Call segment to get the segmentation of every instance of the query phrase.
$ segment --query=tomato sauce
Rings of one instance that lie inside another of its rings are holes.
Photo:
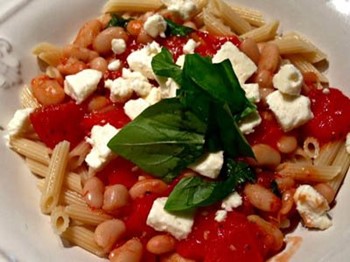
[[[321,90],[313,89],[308,95],[311,101],[311,109],[314,115],[314,118],[304,125],[302,129],[304,137],[311,136],[317,138],[321,143],[325,143],[331,141],[339,139],[344,139],[348,132],[350,132],[350,99],[343,94],[339,89],[329,88],[329,93]]]

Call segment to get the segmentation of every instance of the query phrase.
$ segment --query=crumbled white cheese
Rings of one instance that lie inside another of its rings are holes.
[[[350,133],[348,133],[346,137],[346,150],[349,155],[350,153]]]
[[[137,98],[139,99],[132,99],[126,102],[124,106],[124,111],[127,116],[132,120],[134,119],[140,114],[147,108],[151,105],[149,102],[142,98]]]
[[[93,170],[98,171],[102,169],[110,160],[114,158],[114,155],[107,145],[110,140],[120,131],[113,126],[108,123],[103,126],[96,125],[91,129],[91,133],[90,138],[86,138],[86,141],[93,147],[87,156],[86,155],[85,161]]]
[[[36,109],[32,108],[25,108],[23,109],[18,109],[15,113],[11,120],[9,122],[6,129],[9,136],[11,137],[20,135],[27,131],[28,131],[31,126],[31,123],[29,117],[31,113]]]
[[[153,87],[150,91],[148,95],[144,98],[150,105],[152,105],[158,102],[162,99],[161,89],[159,88]]]
[[[273,80],[273,86],[277,89],[282,93],[284,94],[296,96],[300,95],[301,89],[303,82],[303,77],[301,73],[294,65],[290,64],[286,64],[281,67],[278,72],[274,75]]]
[[[277,120],[285,132],[289,131],[304,124],[308,121],[313,118],[313,114],[310,108],[310,101],[308,97],[300,95],[301,96],[291,96],[282,94],[280,91],[276,90],[267,96],[266,100],[269,107],[276,117]]]
[[[113,53],[114,53],[118,55],[124,53],[126,49],[126,43],[124,39],[112,39],[111,44]]]
[[[196,41],[192,40],[194,39],[189,39],[185,45],[183,47],[183,53],[186,54],[193,54],[197,45]]]
[[[129,67],[133,70],[141,73],[146,77],[150,79],[155,79],[155,76],[152,69],[151,62],[154,56],[160,52],[161,48],[157,42],[153,41],[153,42],[147,45],[141,49],[133,52],[127,57],[127,61],[129,65]]]
[[[97,89],[98,84],[102,78],[102,74],[100,71],[92,69],[86,69],[81,71],[76,74],[66,76],[64,83],[64,90],[66,94],[73,98],[78,105],[82,102]]]
[[[124,68],[122,72],[122,77],[128,81],[128,83],[132,89],[139,96],[144,97],[148,95],[151,90],[153,86],[149,83],[147,78],[142,74],[139,72],[132,72],[128,69]]]
[[[260,96],[259,85],[255,83],[248,83],[250,84],[245,84],[241,85],[242,89],[245,91],[245,95],[247,99],[251,100],[252,102],[257,103],[260,101]]]
[[[329,94],[330,93],[330,89],[328,88],[324,88],[322,91],[323,94]]]
[[[227,211],[225,210],[217,210],[215,214],[215,216],[214,220],[218,222],[222,222],[225,221],[225,220],[227,216]]]
[[[196,2],[193,0],[161,0],[162,3],[166,5],[168,10],[174,12],[178,13],[182,18],[186,20],[190,18],[191,15],[195,13],[197,9]]]
[[[238,207],[242,205],[243,203],[242,197],[236,192],[233,192],[222,201],[221,208],[222,208],[227,211],[232,211],[233,209]]]
[[[201,159],[195,163],[190,165],[189,168],[203,176],[208,177],[213,179],[217,178],[220,173],[222,166],[224,162],[224,156],[223,151],[217,151],[219,152],[205,154]]]
[[[185,62],[185,55],[183,54],[178,57],[176,63],[175,61],[176,65],[177,65],[181,67],[182,70]]]
[[[298,211],[303,220],[306,227],[319,229],[323,230],[329,228],[332,224],[332,220],[328,217],[327,212],[330,209],[327,200],[310,185],[300,185],[297,189],[293,197]]]
[[[250,134],[254,132],[254,128],[261,124],[262,120],[258,112],[252,112],[252,113],[248,115],[239,121],[238,125],[242,133],[248,135],[246,134]]]
[[[153,203],[152,207],[146,221],[147,225],[155,229],[156,231],[167,232],[179,240],[185,239],[188,235],[191,232],[194,220],[193,217],[193,213],[170,213],[164,209],[165,204],[168,198],[166,197],[162,197],[156,199]]]
[[[113,71],[115,71],[119,69],[121,65],[121,61],[117,59],[112,61],[108,64],[108,67],[107,65],[108,70]]]
[[[165,33],[167,26],[167,24],[165,20],[162,16],[158,14],[155,14],[151,16],[147,18],[147,19],[145,22],[143,27],[147,34],[154,38],[155,38],[158,36],[165,37]]]
[[[172,79],[171,78],[159,77],[158,75],[156,79],[159,85],[162,99],[163,98],[171,98],[176,96],[176,93],[179,88],[179,87],[175,81]]]
[[[218,51],[213,57],[212,62],[215,63],[219,63],[227,59],[229,59],[236,75],[241,85],[242,85],[257,71],[257,67],[253,61],[236,47],[233,43],[228,41],[224,44],[221,47]]]

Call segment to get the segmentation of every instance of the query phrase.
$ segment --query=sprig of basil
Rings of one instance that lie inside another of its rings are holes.
[[[112,16],[110,20],[107,25],[107,29],[109,27],[126,27],[128,23],[129,22],[133,19],[129,18],[131,19],[125,19],[122,17],[115,14],[112,14]]]
[[[185,177],[177,184],[169,196],[165,206],[165,209],[169,211],[182,211],[192,209],[198,207],[209,206],[223,199],[233,192],[238,186],[246,182],[255,182],[255,175],[251,168],[246,164],[242,162],[238,162],[227,158],[221,171],[220,177],[224,177],[221,181],[209,180],[199,176]]]

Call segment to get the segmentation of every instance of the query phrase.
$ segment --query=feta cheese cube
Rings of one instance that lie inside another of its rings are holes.
[[[147,34],[154,38],[155,38],[158,36],[165,37],[165,33],[167,26],[167,24],[165,20],[162,16],[158,14],[155,14],[151,16],[147,18],[147,19],[145,22],[143,27]]]
[[[241,85],[242,88],[245,92],[246,98],[250,100],[255,103],[261,102],[260,101],[260,97],[259,84],[253,83],[248,83],[250,84],[245,84]]]
[[[258,112],[253,112],[240,120],[238,124],[239,128],[243,134],[250,134],[254,132],[254,128],[261,124],[262,120]]]
[[[232,211],[233,209],[238,207],[242,205],[243,203],[242,198],[237,192],[233,192],[222,201],[221,208],[222,208],[227,211]]]
[[[220,210],[216,211],[214,220],[220,223],[221,222],[225,221],[225,220],[227,216],[227,211],[225,210]]]
[[[349,155],[350,153],[350,133],[348,133],[346,137],[346,150]]]
[[[301,95],[299,96],[291,96],[282,94],[280,91],[276,90],[267,96],[266,100],[269,107],[276,117],[277,120],[285,132],[289,131],[304,124],[308,121],[313,118],[313,114],[310,108],[310,102],[309,98]]]
[[[218,51],[213,57],[212,62],[215,63],[219,63],[227,59],[229,59],[236,75],[241,85],[242,85],[257,71],[257,67],[253,61],[236,47],[233,43],[228,41],[224,44],[221,47]]]
[[[181,67],[182,70],[185,62],[185,55],[183,54],[178,57],[176,63],[175,61],[176,65],[177,65]]]
[[[306,227],[319,229],[323,230],[329,228],[332,224],[332,222],[328,216],[326,212],[330,209],[327,200],[310,185],[300,185],[297,189],[293,197],[297,210],[302,218],[304,223]]]
[[[200,160],[193,164],[189,166],[189,168],[203,176],[208,177],[213,179],[217,178],[220,173],[222,166],[224,162],[224,156],[223,151],[217,151],[219,152],[205,154]]]
[[[133,52],[127,57],[127,61],[129,65],[129,67],[133,70],[141,73],[142,74],[147,78],[151,79],[155,79],[155,76],[152,69],[151,62],[154,56],[160,52],[161,48],[157,42],[153,41],[153,42],[147,45],[143,48],[139,50]]]
[[[107,65],[108,70],[113,71],[115,71],[119,69],[121,65],[121,61],[117,59],[112,61],[108,64],[108,67]]]
[[[66,76],[64,83],[64,90],[66,94],[73,98],[76,102],[78,104],[82,103],[85,99],[95,91],[102,77],[102,73],[100,71],[92,69],[86,69],[81,71],[76,74]]]
[[[129,81],[121,77],[118,78],[114,80],[109,79],[105,81],[105,88],[111,89],[110,90],[110,100],[113,102],[120,102],[122,103],[126,101],[132,96],[133,92],[133,90],[129,84]]]
[[[273,80],[273,86],[277,89],[282,93],[284,94],[296,96],[300,95],[301,89],[303,82],[303,77],[301,73],[294,65],[290,64],[286,64],[281,67],[278,72],[274,75]]]
[[[115,157],[113,153],[107,145],[110,140],[120,131],[113,126],[108,123],[103,126],[96,125],[92,127],[90,138],[86,138],[86,141],[93,147],[87,156],[86,155],[85,161],[93,170],[98,171],[102,169],[109,161]]]
[[[162,98],[161,92],[160,88],[153,87],[149,93],[144,99],[151,105],[155,104],[161,100]]]
[[[197,44],[193,39],[189,39],[185,45],[183,47],[183,53],[186,54],[193,54],[195,50],[196,46],[197,48]]]
[[[162,3],[166,5],[168,10],[174,12],[178,13],[184,20],[186,20],[190,18],[190,16],[196,12],[197,8],[196,4],[194,0],[161,0]]]
[[[113,53],[117,54],[118,55],[124,53],[126,49],[126,44],[125,40],[120,38],[121,39],[112,39],[111,44],[112,49]]]
[[[15,113],[11,120],[9,122],[6,129],[8,134],[10,137],[15,136],[21,135],[22,134],[29,130],[31,126],[31,123],[29,117],[31,113],[36,109],[33,108],[27,108],[23,109],[18,109]]]
[[[124,111],[127,116],[132,120],[134,119],[140,114],[147,108],[151,105],[149,102],[142,98],[137,98],[139,99],[132,99],[126,102],[124,106]]]
[[[147,225],[151,227],[157,231],[167,232],[179,240],[185,239],[191,231],[194,222],[193,213],[170,213],[164,209],[165,204],[168,198],[166,197],[162,197],[156,199],[153,204],[149,214],[146,221]]]
[[[147,78],[142,74],[139,72],[132,72],[128,69],[124,68],[122,72],[122,77],[128,81],[128,84],[135,93],[139,96],[144,97],[148,95],[151,90],[153,86],[149,83]]]

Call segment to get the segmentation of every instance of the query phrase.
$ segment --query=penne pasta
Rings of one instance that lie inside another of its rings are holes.
[[[31,88],[27,85],[25,85],[22,89],[20,93],[20,103],[23,108],[36,108],[41,107],[41,105],[33,95]]]
[[[224,25],[222,21],[218,18],[216,18],[206,7],[203,11],[203,19],[206,30],[210,33],[217,35],[234,35],[234,34],[228,26]]]
[[[95,226],[101,223],[102,222],[112,218],[113,217],[105,213],[101,210],[93,210],[88,207],[88,206],[69,205],[66,207],[66,211],[70,218],[80,221],[87,225],[91,225]]]
[[[63,141],[58,144],[54,148],[52,157],[48,168],[48,172],[45,178],[45,183],[43,189],[40,203],[41,211],[46,214],[50,213],[57,204],[58,204],[61,191],[68,160],[68,156],[70,143],[66,141]]]
[[[10,141],[10,145],[13,150],[19,154],[26,157],[47,165],[50,163],[50,159],[49,155],[50,149],[49,149],[41,143],[37,142],[24,138],[11,138]]]
[[[318,140],[313,137],[310,137],[306,138],[303,144],[303,148],[305,153],[311,158],[314,159],[318,157],[320,150],[320,146]]]
[[[233,5],[231,4],[232,9],[241,17],[247,21],[247,22],[253,26],[260,27],[264,25],[265,24],[265,20],[261,12],[257,10],[246,7],[239,6]]]
[[[158,9],[162,6],[162,2],[159,0],[149,0],[145,1],[131,0],[109,0],[104,6],[102,12],[105,13],[126,12],[143,12],[154,11]]]
[[[33,48],[32,53],[38,57],[40,59],[46,63],[51,66],[57,66],[62,58],[63,54],[62,48],[60,48],[52,44],[44,42],[38,44]]]
[[[312,164],[312,159],[307,155],[303,149],[299,148],[297,148],[295,152],[293,154],[288,160],[288,162],[299,163]]]
[[[257,43],[269,41],[275,38],[277,33],[277,30],[279,26],[279,21],[275,20],[276,21],[273,21],[260,27],[254,29],[241,35],[242,38],[250,38],[254,39]]]
[[[332,164],[332,166],[341,167],[340,169],[339,176],[335,177],[333,180],[329,181],[329,185],[333,188],[335,192],[339,192],[338,191],[350,166],[350,154],[347,152],[345,143],[343,143],[343,144],[338,151],[336,156]]]
[[[314,52],[314,49],[309,45],[305,42],[300,39],[294,38],[286,38],[282,37],[274,40],[272,42],[276,44],[278,47],[281,55],[307,53]]]
[[[327,166],[323,165],[315,166],[311,164],[301,163],[284,163],[279,165],[276,169],[277,173],[283,176],[287,176],[299,181],[308,182],[326,182],[330,181],[340,175],[342,169],[341,165]]]
[[[343,143],[343,141],[339,141],[341,140],[333,142],[326,143],[328,144],[322,146],[320,150],[320,152],[317,158],[315,158],[314,163],[316,165],[324,164],[325,165],[329,165],[332,163],[338,152]]]
[[[104,257],[105,253],[102,248],[99,247],[96,243],[94,239],[94,232],[91,230],[87,228],[80,226],[71,226],[73,227],[68,227],[64,233],[63,231],[62,237],[67,240],[71,243],[76,245],[100,257]]]
[[[68,227],[70,222],[69,219],[68,215],[65,212],[65,208],[62,206],[57,206],[52,210],[51,217],[51,224],[55,233],[59,235],[61,235]]]
[[[69,154],[69,166],[71,170],[74,170],[82,165],[87,155],[90,151],[91,150],[91,146],[85,141],[83,141],[74,148]]]

